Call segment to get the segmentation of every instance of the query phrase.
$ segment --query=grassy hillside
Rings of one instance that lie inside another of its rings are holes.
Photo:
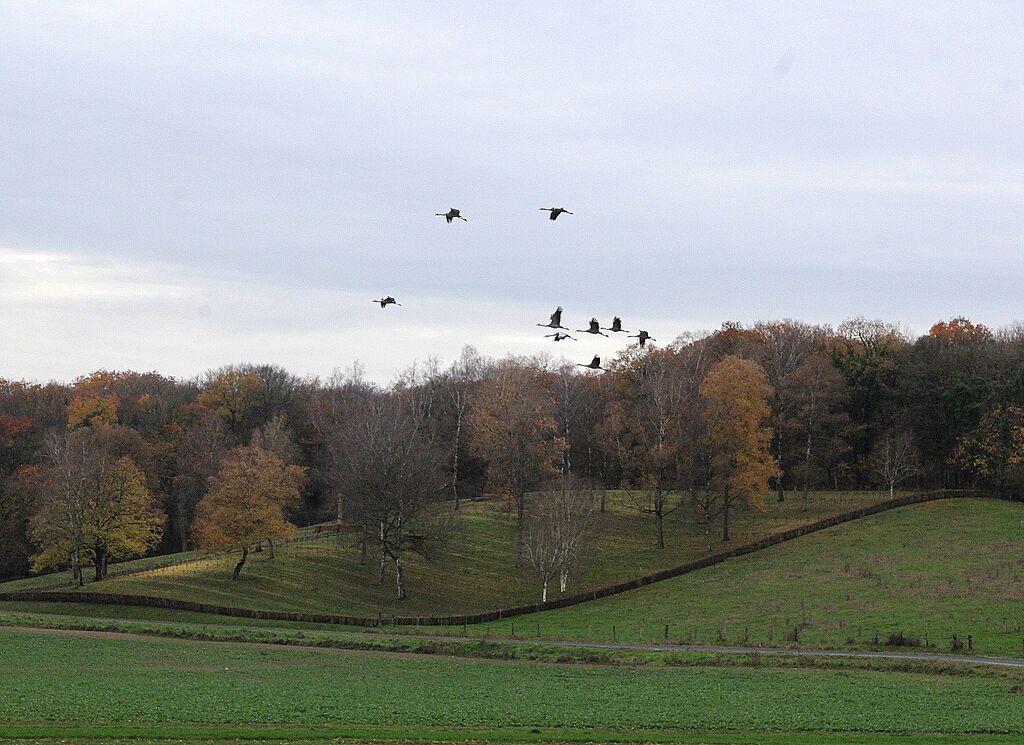
[[[928,640],[936,651],[949,652],[954,633],[965,642],[971,634],[977,653],[1021,657],[1024,628],[1024,504],[974,499],[937,502],[904,508],[849,523],[675,579],[584,605],[470,628],[472,634],[511,635],[515,623],[518,636],[599,640],[662,641],[668,624],[670,639],[681,641],[780,644],[799,626],[798,641],[805,646],[872,647],[876,632],[882,645],[893,631]]]
[[[297,740],[361,734],[361,739],[500,739],[566,739],[602,739],[754,742],[762,737],[723,740],[727,732],[772,731],[771,742],[815,742],[814,737],[785,738],[781,733],[1019,733],[1024,731],[1024,709],[1007,678],[776,668],[656,668],[542,664],[259,647],[202,643],[0,631],[0,737],[107,735],[128,730],[136,737],[200,737],[230,731]],[[68,670],[81,670],[80,684],[68,686]]]
[[[237,582],[229,577],[235,557],[218,557],[197,563],[117,578],[87,586],[89,590],[164,596],[242,607],[371,615],[379,613],[405,615],[470,612],[539,601],[539,586],[528,570],[514,568],[514,517],[495,502],[470,503],[460,511],[459,530],[444,555],[431,563],[412,556],[405,567],[409,596],[404,602],[396,602],[390,572],[383,586],[377,585],[374,565],[359,566],[359,553],[349,539],[327,539],[290,545],[271,561],[265,553],[254,557]],[[570,582],[570,592],[600,586],[689,561],[706,554],[692,508],[687,504],[668,517],[666,528],[667,549],[655,548],[653,520],[638,513],[621,493],[609,493],[607,512],[597,515],[593,540],[583,572]],[[749,542],[761,536],[888,498],[884,493],[813,493],[805,509],[800,499],[769,503],[764,513],[741,509],[735,515],[733,544]],[[717,541],[712,550],[722,550]]]
[[[142,570],[171,566],[186,562],[190,562],[208,555],[208,553],[194,550],[162,555],[152,556],[114,563],[109,566],[110,578]],[[71,587],[75,581],[71,570],[52,572],[0,583],[0,592],[9,592],[22,590],[45,589],[57,587]],[[296,539],[302,540],[314,534],[315,526],[300,528],[297,532]],[[85,582],[90,583],[95,572],[90,565],[84,568]]]

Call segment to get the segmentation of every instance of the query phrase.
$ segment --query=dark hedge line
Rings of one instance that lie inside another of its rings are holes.
[[[590,591],[563,597],[544,603],[537,603],[473,614],[442,616],[381,616],[373,617],[263,610],[220,606],[178,599],[111,593],[33,590],[0,593],[0,600],[67,602],[153,607],[254,619],[275,620],[371,627],[391,625],[417,625],[436,626],[476,624],[571,606],[621,593],[698,570],[847,522],[901,507],[944,499],[991,496],[978,491],[963,490],[926,492],[888,500],[774,534],[757,541],[732,548],[689,563]]]

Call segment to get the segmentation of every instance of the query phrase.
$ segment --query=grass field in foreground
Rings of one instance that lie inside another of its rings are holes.
[[[1008,680],[848,670],[593,667],[282,649],[221,644],[50,635],[0,631],[0,735],[30,737],[42,731],[67,733],[69,726],[121,725],[155,738],[175,725],[275,725],[404,728],[408,734],[437,728],[470,734],[473,729],[523,731],[533,728],[568,738],[617,731],[706,731],[945,733],[1024,733],[1024,707]]]
[[[410,555],[405,568],[409,599],[397,602],[390,574],[384,585],[376,585],[374,562],[359,566],[359,553],[349,541],[341,544],[331,539],[289,545],[273,561],[264,554],[254,556],[237,581],[230,579],[235,557],[222,557],[194,564],[117,578],[87,586],[87,590],[163,596],[240,607],[365,615],[390,614],[406,615],[463,613],[537,602],[540,592],[538,581],[527,570],[514,567],[514,518],[495,501],[467,504],[459,513],[460,529],[445,554],[432,563]],[[610,492],[607,512],[596,514],[592,545],[588,550],[588,562],[570,584],[570,592],[597,587],[687,562],[706,554],[692,507],[687,503],[667,519],[665,550],[655,548],[653,519],[638,513],[622,493]],[[806,506],[795,496],[784,502],[769,501],[763,513],[740,508],[735,515],[733,544],[739,544],[804,523],[886,499],[889,495],[876,492],[813,492]],[[712,551],[722,550],[723,544],[716,541]]]
[[[883,646],[891,631],[928,639],[934,648],[921,651],[950,652],[953,633],[965,642],[972,635],[977,654],[1021,657],[1024,646],[1024,504],[971,498],[912,506],[851,522],[687,575],[591,603],[468,628],[469,634],[509,636],[514,628],[518,637],[660,642],[668,625],[671,640],[710,643],[787,645],[785,635],[798,625],[801,646],[872,648],[876,631]]]

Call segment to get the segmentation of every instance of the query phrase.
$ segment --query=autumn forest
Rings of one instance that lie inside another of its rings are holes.
[[[436,544],[455,539],[451,523],[463,501],[488,497],[502,500],[516,519],[516,555],[547,583],[561,582],[595,501],[604,490],[624,490],[650,527],[651,544],[666,545],[665,517],[683,500],[696,506],[706,543],[730,541],[730,515],[741,505],[756,511],[769,500],[799,500],[811,490],[981,487],[1000,494],[1014,493],[1024,479],[1024,327],[996,331],[957,317],[915,339],[896,325],[856,318],[834,329],[792,321],[724,325],[712,334],[679,337],[672,345],[629,348],[597,374],[546,357],[486,359],[467,347],[455,365],[417,364],[387,388],[372,384],[355,367],[325,380],[298,378],[277,365],[244,363],[208,371],[192,380],[176,380],[154,372],[96,371],[69,384],[0,380],[0,579],[69,567],[81,581],[105,578],[108,562],[193,548],[235,553],[237,578],[250,551],[289,538],[302,525],[336,521],[354,532],[353,550],[397,576],[397,596],[403,596],[402,561],[407,551],[429,556]]]

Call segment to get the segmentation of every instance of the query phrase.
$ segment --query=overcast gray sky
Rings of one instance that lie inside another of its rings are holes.
[[[628,329],[645,328],[660,340],[734,321],[792,317],[831,325],[857,315],[896,321],[922,333],[936,320],[962,314],[995,327],[1022,318],[1024,259],[1024,3],[598,3],[137,3],[0,1],[0,378],[69,379],[98,368],[154,370],[185,377],[231,361],[277,362],[299,374],[327,374],[358,359],[378,381],[431,354],[450,362],[468,342],[487,354],[553,352],[581,361],[620,349],[625,340],[549,343],[536,326],[560,303],[570,328],[619,313]],[[433,213],[458,206],[470,221],[448,225]],[[551,223],[537,207],[561,205],[576,213]],[[368,301],[387,293],[405,304],[383,311]]]

